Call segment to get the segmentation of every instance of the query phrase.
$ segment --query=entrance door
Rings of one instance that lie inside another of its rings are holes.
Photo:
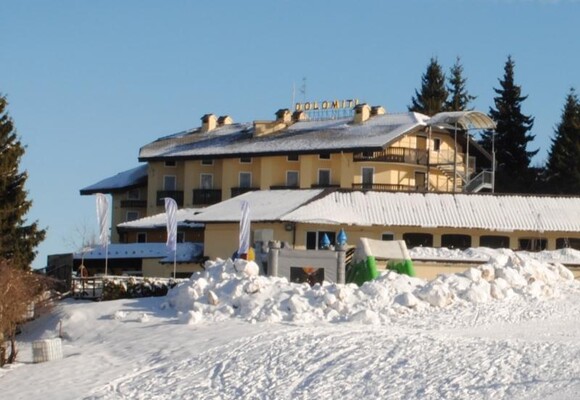
[[[423,172],[415,172],[415,187],[417,191],[422,191],[426,189],[426,174]]]

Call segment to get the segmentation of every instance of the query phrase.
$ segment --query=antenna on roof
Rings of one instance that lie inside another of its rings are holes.
[[[306,82],[306,77],[303,77],[302,80],[302,84],[300,88],[300,93],[301,93],[303,98],[303,102],[306,102],[306,91],[307,87]]]

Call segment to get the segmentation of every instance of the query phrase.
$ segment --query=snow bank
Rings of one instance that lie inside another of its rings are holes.
[[[429,282],[390,271],[385,272],[378,278],[359,287],[354,284],[341,285],[328,282],[314,285],[290,283],[286,278],[260,276],[258,267],[253,261],[235,260],[208,261],[204,272],[194,274],[189,280],[170,291],[164,307],[171,306],[178,311],[180,321],[187,324],[196,324],[205,321],[218,321],[235,316],[250,322],[270,321],[307,322],[323,321],[330,322],[352,322],[364,324],[388,324],[396,316],[415,311],[446,308],[459,304],[475,304],[505,301],[514,297],[541,300],[559,296],[561,288],[572,285],[580,286],[570,271],[558,262],[547,262],[508,250],[478,250],[470,249],[463,254],[457,250],[452,251],[455,258],[487,258],[489,262],[476,268],[471,268],[462,273],[442,275]],[[429,249],[426,253],[447,257],[451,254],[437,253],[437,249]]]

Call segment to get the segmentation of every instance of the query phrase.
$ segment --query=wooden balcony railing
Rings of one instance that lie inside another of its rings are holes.
[[[200,205],[210,205],[215,204],[221,202],[222,198],[222,191],[219,189],[193,189],[193,204]]]
[[[184,192],[182,191],[157,191],[157,205],[159,206],[163,206],[164,204],[164,200],[162,200],[166,197],[169,197],[175,200],[178,206],[183,206],[184,202]]]
[[[386,149],[378,151],[369,151],[354,153],[353,158],[354,162],[368,161],[391,162],[414,164],[426,165],[428,159],[426,150],[416,149],[401,147],[390,147]]]

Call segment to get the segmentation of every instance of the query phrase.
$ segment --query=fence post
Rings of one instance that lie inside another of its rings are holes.
[[[269,241],[268,246],[269,246],[268,257],[268,276],[278,276],[279,253],[281,248],[280,241]]]
[[[346,251],[346,245],[344,244],[339,244],[336,246],[337,256],[337,283],[341,284],[345,284],[345,273]]]

